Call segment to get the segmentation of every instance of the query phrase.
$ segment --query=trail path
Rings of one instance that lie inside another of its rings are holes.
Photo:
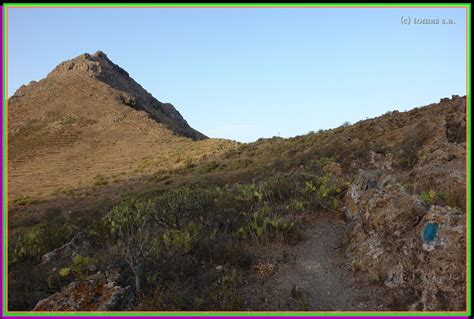
[[[388,310],[386,304],[388,295],[385,288],[381,285],[372,284],[365,280],[356,280],[354,274],[344,262],[341,252],[341,247],[344,235],[348,229],[348,225],[344,221],[333,216],[323,216],[312,225],[308,225],[305,231],[305,239],[293,247],[276,244],[271,244],[263,251],[259,251],[258,260],[263,264],[267,263],[275,266],[274,274],[266,275],[259,274],[257,270],[249,279],[245,294],[247,296],[246,305],[250,310],[329,311],[379,311]]]

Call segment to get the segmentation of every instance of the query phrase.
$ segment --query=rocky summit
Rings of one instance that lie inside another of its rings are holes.
[[[146,111],[150,117],[159,123],[164,123],[172,130],[178,134],[197,140],[201,140],[207,138],[205,135],[191,128],[181,115],[172,104],[160,102],[133,80],[126,71],[111,61],[104,52],[98,51],[92,55],[86,53],[68,61],[59,64],[53,71],[48,74],[48,78],[67,82],[67,77],[87,76],[105,83],[111,87],[124,93],[123,95],[119,96],[123,103],[135,109]]]

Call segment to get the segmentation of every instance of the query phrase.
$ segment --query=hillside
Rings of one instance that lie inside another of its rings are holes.
[[[10,198],[25,197],[46,198],[56,193],[73,188],[105,183],[104,179],[119,179],[131,174],[136,176],[152,159],[161,162],[164,168],[179,167],[184,159],[198,157],[226,146],[226,142],[217,140],[209,141],[206,136],[190,127],[180,114],[171,104],[159,102],[130,77],[127,72],[109,60],[105,54],[99,51],[93,55],[85,54],[60,64],[44,79],[20,88],[8,101],[9,190]]]
[[[9,100],[9,182],[11,199],[8,218],[9,240],[9,308],[19,310],[124,310],[335,311],[464,311],[466,304],[466,98],[457,96],[405,112],[393,111],[379,117],[287,139],[275,137],[244,144],[224,140],[206,139],[188,128],[186,135],[171,121],[177,117],[154,112],[153,103],[139,86],[125,84],[128,75],[99,53],[93,56],[85,55],[60,65],[44,80],[21,89]]]

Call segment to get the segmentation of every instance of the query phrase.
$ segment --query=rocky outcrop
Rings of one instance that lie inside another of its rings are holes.
[[[465,105],[460,104],[455,106],[457,112],[453,112],[449,113],[446,117],[446,125],[445,123],[446,131],[446,137],[450,143],[462,143],[466,141],[466,120]]]
[[[134,296],[131,287],[118,287],[114,281],[108,280],[97,274],[94,279],[82,281],[77,281],[72,283],[61,291],[50,296],[38,302],[33,311],[110,311],[125,310],[129,308],[134,300]]]
[[[353,229],[349,232],[345,245],[345,252],[354,270],[366,272],[373,281],[383,282],[388,286],[394,288],[395,295],[401,296],[403,304],[407,309],[418,310],[463,310],[465,306],[465,274],[466,270],[465,255],[465,215],[461,210],[450,207],[430,206],[417,195],[410,194],[404,186],[400,184],[395,176],[383,171],[361,171],[358,177],[349,188],[346,197],[346,214],[353,224]]]
[[[43,255],[39,267],[43,268],[63,266],[69,264],[73,256],[77,254],[82,254],[90,249],[91,243],[87,237],[84,233],[80,232],[75,235],[69,242],[58,248],[54,250]]]
[[[438,143],[436,146],[426,151],[415,166],[410,173],[410,180],[416,193],[432,190],[440,193],[444,193],[451,205],[458,205],[463,207],[466,200],[465,196],[466,184],[466,144]]]
[[[346,249],[346,253],[349,257],[355,270],[369,271],[372,278],[378,280],[384,280],[396,259],[396,254],[413,228],[427,212],[429,208],[423,201],[416,196],[410,195],[403,186],[396,182],[396,178],[392,175],[386,175],[381,171],[361,171],[355,182],[350,185],[346,198],[346,216],[354,223],[350,235],[350,241]]]

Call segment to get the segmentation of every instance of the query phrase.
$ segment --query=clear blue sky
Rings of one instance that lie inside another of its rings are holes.
[[[228,138],[246,142],[276,135],[287,137],[338,126],[347,120],[352,123],[396,109],[401,111],[428,104],[453,94],[466,95],[466,32],[465,9],[209,9],[40,9],[10,8],[8,19],[8,79],[10,95],[23,84],[42,78],[60,62],[86,52],[105,51],[110,59],[128,71],[131,76],[160,101],[173,103],[191,126],[209,136]],[[455,20],[455,25],[413,25],[413,18],[449,18]],[[401,16],[412,18],[411,25],[401,25]]]

